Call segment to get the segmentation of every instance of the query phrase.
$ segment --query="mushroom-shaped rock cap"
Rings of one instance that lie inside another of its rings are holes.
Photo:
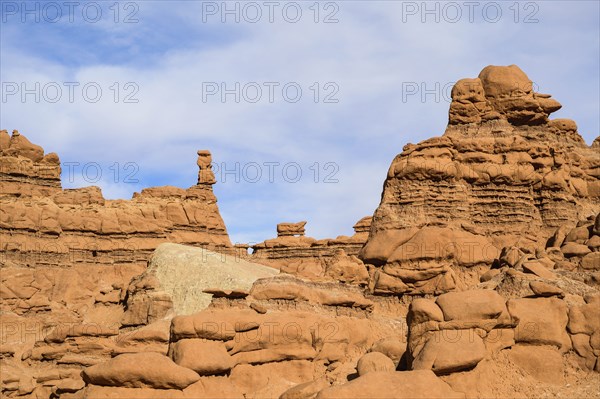
[[[532,82],[524,72],[517,65],[503,66],[495,66],[491,65],[484,68],[479,75],[486,97],[497,97],[520,96],[530,94],[533,90],[533,86]]]
[[[294,223],[278,223],[277,228],[278,237],[285,236],[304,236],[305,232],[305,226],[307,222],[305,221]]]
[[[449,125],[479,124],[491,121],[502,120],[515,126],[524,125],[540,125],[548,123],[548,116],[561,108],[561,104],[546,94],[534,93],[533,88],[533,83],[525,73],[516,65],[504,66],[495,66],[491,65],[484,68],[476,79],[460,79],[452,89],[452,101],[449,112]]]
[[[198,150],[197,152],[198,158],[197,162],[199,167],[200,166],[204,166],[210,164],[212,161],[212,156],[210,151],[208,150]]]

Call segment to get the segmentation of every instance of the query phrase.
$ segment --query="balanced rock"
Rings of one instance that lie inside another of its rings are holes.
[[[456,320],[473,320],[494,319],[500,317],[503,313],[507,312],[505,301],[496,291],[490,290],[470,290],[468,291],[447,293],[439,296],[436,301],[437,305],[442,309],[445,321]]]
[[[546,267],[543,263],[538,260],[530,261],[523,262],[522,266],[524,272],[533,274],[539,277],[550,280],[554,280],[557,278],[555,274]]]
[[[198,177],[198,185],[211,185],[216,183],[215,175],[212,169],[212,156],[209,150],[198,150],[197,153],[198,157],[197,164],[199,168]]]
[[[282,272],[312,279],[318,279],[324,275],[331,278],[343,277],[337,273],[344,274],[343,278],[349,283],[356,284],[364,284],[366,268],[360,260],[351,258],[357,255],[367,240],[372,217],[364,217],[355,224],[355,234],[351,236],[342,236],[317,240],[314,238],[305,236],[305,221],[296,223],[280,223],[277,227],[277,237],[252,246],[253,252],[251,256],[252,261],[280,269]],[[340,257],[345,258],[340,267],[333,267],[335,271],[331,271],[332,263],[338,263]],[[342,250],[346,257],[340,255]]]
[[[557,287],[553,285],[545,283],[541,281],[533,281],[528,284],[536,296],[547,297],[556,296],[563,299],[564,295],[564,291]]]
[[[294,236],[305,236],[305,229],[306,221],[295,223],[279,223],[277,226],[277,237]]]
[[[575,257],[582,257],[586,255],[591,252],[587,245],[581,244],[574,242],[568,242],[560,248],[566,258]]]

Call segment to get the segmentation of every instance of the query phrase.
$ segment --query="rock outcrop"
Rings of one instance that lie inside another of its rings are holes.
[[[25,136],[14,130],[11,137],[6,130],[0,130],[0,197],[41,196],[49,196],[60,191],[61,187],[60,178],[61,170],[59,156],[55,153],[45,154],[43,148],[30,142]]]
[[[200,168],[198,184],[186,190],[170,186],[147,188],[135,194],[132,200],[105,200],[98,187],[62,190],[60,184],[60,163],[57,154],[44,155],[41,147],[33,145],[22,135],[15,131],[6,149],[0,146],[0,259],[6,264],[37,266],[61,266],[77,264],[133,264],[144,265],[152,251],[162,242],[175,242],[215,249],[227,250],[231,245],[224,223],[220,215],[211,186],[215,181],[208,176],[212,171],[202,164],[210,161],[210,152],[199,151],[199,163]],[[7,136],[4,130],[0,137]]]
[[[166,243],[160,245],[153,254],[145,271],[131,281],[127,290],[126,303],[126,310],[122,321],[124,325],[131,326],[143,325],[162,318],[172,310],[175,314],[184,315],[197,312],[208,307],[214,295],[247,296],[254,282],[258,279],[276,275],[278,270],[249,262],[239,257],[212,252],[202,248],[196,248]]]
[[[358,372],[362,375],[383,370],[394,373],[399,358],[403,353],[402,344],[405,332],[402,321],[382,310],[376,299],[367,298],[362,289],[333,282],[312,282],[287,275],[257,279],[245,295],[235,294],[224,289],[212,297],[208,308],[193,314],[176,316],[169,320],[154,321],[144,327],[130,331],[124,330],[116,339],[117,344],[104,349],[115,357],[90,366],[83,371],[86,387],[81,391],[93,398],[96,394],[126,397],[191,397],[198,398],[211,397],[197,391],[196,384],[213,383],[212,397],[221,397],[228,392],[235,393],[234,397],[276,398],[282,395],[292,398],[295,392],[311,392],[312,397],[333,383],[340,384],[347,382],[347,375]],[[137,361],[157,363],[155,368],[128,369],[127,365]],[[168,324],[167,349],[164,344],[164,321]],[[160,345],[150,346],[151,336],[155,336]],[[239,265],[240,274],[245,272],[249,265]],[[177,258],[177,254],[170,252],[170,256]],[[52,352],[47,344],[45,352]]]
[[[15,130],[11,138],[6,131],[0,131],[0,312],[2,320],[0,347],[11,349],[2,355],[2,396],[27,395],[34,391],[43,397],[74,392],[85,386],[80,375],[82,368],[140,347],[162,350],[167,341],[153,333],[139,340],[122,338],[127,331],[124,305],[134,297],[132,285],[143,292],[150,291],[151,279],[146,277],[138,287],[130,280],[143,272],[154,249],[164,242],[183,243],[228,253],[234,253],[213,193],[209,151],[199,151],[198,165],[200,169],[197,184],[187,189],[168,186],[143,189],[130,200],[105,200],[99,188],[61,189],[61,165],[56,153],[45,154],[41,147],[31,143]],[[152,306],[144,309],[146,320],[160,320],[173,306],[173,299],[163,292],[151,292]],[[121,340],[122,346],[113,343],[118,336]]]
[[[561,356],[575,348],[576,360],[582,367],[592,370],[598,365],[596,334],[600,334],[600,318],[590,312],[600,299],[600,294],[586,295],[584,304],[569,307],[566,301],[557,297],[542,297],[538,296],[506,300],[494,290],[481,289],[443,294],[434,301],[429,299],[417,299],[412,302],[407,318],[409,327],[408,354],[409,368],[431,370],[439,375],[472,370],[485,359],[497,359],[500,353],[507,356],[516,366],[520,367],[537,379],[550,384],[561,384],[567,361]],[[551,366],[547,371],[542,367],[547,361]]]
[[[226,340],[235,337],[236,323],[248,321],[248,326],[259,326],[261,314],[246,305],[246,311],[235,310],[250,294],[256,279],[274,276],[278,271],[259,264],[253,264],[231,255],[225,255],[198,248],[164,243],[155,253],[146,271],[118,289],[93,280],[80,288],[81,279],[59,287],[65,290],[62,306],[50,300],[46,307],[19,313],[3,310],[0,341],[2,377],[20,376],[2,395],[12,395],[27,389],[41,397],[78,391],[86,385],[142,390],[135,393],[143,395],[148,390],[183,390],[199,381],[200,377],[227,374],[235,365],[224,347],[206,343],[202,339]],[[212,299],[216,304],[231,301],[231,310],[218,311],[213,308],[191,320],[177,315],[188,314],[207,307]],[[314,306],[321,306],[319,300],[332,306],[350,306],[343,296],[337,301],[335,293],[327,292],[329,296],[313,298]],[[263,290],[261,300],[253,300],[255,307],[277,308],[270,301],[269,290]],[[352,291],[346,298],[354,298],[360,310],[373,304]],[[89,270],[87,274],[103,275],[102,269],[111,270],[108,265]],[[105,275],[105,280],[124,278],[123,275]],[[26,283],[13,276],[13,285]],[[230,320],[230,324],[221,324],[219,317]],[[42,275],[52,279],[51,271]],[[94,296],[96,289],[103,291]],[[3,299],[3,305],[11,304]]]
[[[305,236],[305,222],[278,224],[276,238],[254,246],[250,255],[246,245],[231,246],[212,193],[214,179],[209,151],[198,151],[198,184],[186,190],[170,187],[148,188],[129,201],[106,201],[97,188],[61,190],[59,160],[17,134],[0,133],[0,165],[13,165],[0,173],[0,270],[0,374],[2,398],[240,398],[312,399],[317,398],[361,398],[595,397],[600,391],[600,201],[598,138],[591,147],[585,146],[573,121],[548,119],[561,106],[548,95],[534,93],[526,75],[516,67],[486,67],[477,79],[462,79],[453,88],[448,127],[444,136],[409,146],[392,163],[376,215],[359,220],[353,237],[319,240]],[[44,249],[40,262],[18,242],[63,243],[69,236],[89,239],[66,251]],[[23,174],[13,166],[20,161],[29,166]]]
[[[531,80],[515,65],[507,67],[488,66],[474,79],[462,79],[453,87],[448,126],[444,135],[426,140],[418,144],[408,144],[392,162],[384,185],[381,203],[375,213],[368,241],[359,256],[366,263],[382,267],[379,271],[373,289],[395,293],[440,293],[472,284],[471,277],[482,271],[473,267],[490,263],[499,249],[513,245],[535,249],[551,236],[556,228],[561,226],[574,227],[573,222],[596,214],[600,209],[600,152],[586,145],[578,133],[575,122],[566,119],[548,120],[549,114],[560,108],[560,104],[546,95],[533,92]]]
[[[351,236],[339,236],[334,239],[323,239],[319,240],[305,236],[305,221],[297,223],[282,223],[277,225],[277,237],[252,246],[253,252],[251,258],[253,262],[257,262],[277,268],[284,272],[305,277],[316,278],[331,274],[331,264],[341,257],[348,256],[349,262],[363,264],[356,257],[367,239],[370,227],[371,217],[367,216],[359,220],[354,226],[355,234]],[[365,267],[361,265],[360,269],[366,271]],[[364,281],[364,275],[359,280]]]
[[[296,236],[305,236],[305,229],[306,221],[295,223],[281,223],[277,225],[277,237]]]

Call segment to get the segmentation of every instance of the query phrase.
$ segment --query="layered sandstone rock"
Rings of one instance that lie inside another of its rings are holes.
[[[120,352],[113,350],[114,359],[100,362],[86,369],[83,374],[86,387],[80,392],[91,397],[125,396],[130,397],[211,397],[196,386],[210,383],[212,397],[224,397],[231,393],[235,397],[278,398],[281,394],[290,398],[309,392],[311,397],[333,384],[346,384],[348,374],[382,370],[394,371],[396,364],[384,351],[397,360],[404,352],[391,342],[402,343],[405,332],[400,319],[380,311],[375,301],[368,298],[360,288],[332,282],[313,282],[290,276],[277,276],[256,280],[246,296],[226,295],[225,289],[221,289],[222,296],[213,296],[209,308],[190,315],[179,315],[171,319],[167,353],[164,346],[142,346],[133,342],[136,337],[142,337],[148,343],[152,334],[164,341],[163,329],[154,328],[155,322],[145,327],[128,332],[124,338],[118,339]],[[131,362],[151,360],[157,363],[156,368],[129,369],[125,366]],[[378,367],[376,358],[384,359],[385,364]],[[188,370],[176,373],[181,367]],[[240,274],[247,268],[242,265]]]
[[[171,309],[178,315],[194,313],[208,307],[214,294],[206,292],[216,288],[221,292],[228,290],[240,294],[248,295],[253,283],[258,279],[272,276],[278,273],[276,269],[249,262],[233,255],[220,254],[201,248],[196,248],[166,243],[160,245],[154,252],[144,273],[132,280],[128,287],[126,301],[126,311],[123,318],[123,325],[142,325],[164,317]]]
[[[305,236],[305,229],[306,221],[295,223],[281,223],[277,225],[277,237],[294,236]]]
[[[44,154],[44,150],[40,146],[33,144],[15,129],[11,137],[6,130],[0,130],[0,197],[41,196],[49,196],[59,191],[61,187],[60,180],[61,167],[58,155],[54,153]]]
[[[500,287],[506,297],[512,297],[529,294],[532,290],[537,296],[558,296],[562,297],[566,294],[585,295],[600,287],[600,246],[600,236],[594,232],[595,217],[590,217],[576,223],[576,227],[570,228],[566,225],[556,229],[553,235],[547,240],[545,245],[533,251],[525,247],[512,246],[503,248],[499,257],[492,263],[492,268],[480,277],[481,282],[487,282],[487,286],[493,288],[506,283],[506,274],[509,273],[510,284],[506,287]],[[542,281],[529,281],[534,278]]]
[[[367,216],[359,220],[354,226],[355,234],[351,236],[339,236],[334,239],[323,239],[319,240],[305,236],[305,221],[297,223],[282,223],[277,226],[277,238],[267,240],[253,246],[252,261],[279,268],[284,272],[305,277],[316,278],[331,275],[336,267],[331,264],[339,262],[340,258],[346,257],[343,262],[359,264],[357,273],[361,282],[365,282],[366,269],[360,260],[355,257],[367,240],[370,225],[371,217]]]
[[[172,336],[178,337],[171,342],[171,318],[178,314],[186,314],[207,306],[212,298],[227,301],[233,291],[233,306],[248,296],[255,279],[276,275],[277,270],[195,247],[184,247],[174,244],[165,244],[157,250],[146,272],[133,278],[123,274],[110,274],[111,266],[91,266],[80,276],[73,272],[74,267],[61,269],[60,279],[71,274],[71,281],[55,288],[50,285],[56,271],[41,272],[36,267],[23,270],[38,272],[32,282],[27,275],[12,275],[10,292],[31,294],[32,286],[43,285],[55,296],[45,297],[36,292],[25,308],[24,300],[16,300],[17,312],[12,313],[8,307],[12,302],[3,298],[2,326],[0,339],[2,352],[0,363],[7,376],[20,376],[3,394],[13,396],[27,388],[40,397],[77,391],[87,383],[95,386],[160,390],[182,390],[205,375],[220,375],[229,371],[235,364],[227,366],[228,352],[201,342],[201,338],[224,338],[219,333],[221,326],[215,329],[220,313],[212,311],[205,320],[197,323],[199,331],[205,329],[214,335],[197,333],[192,322],[192,333],[186,333],[186,324],[177,318],[174,323],[182,328]],[[227,326],[223,334],[235,329],[234,324],[242,321],[241,314],[258,315],[246,305],[247,312],[222,312],[231,315],[232,327]],[[106,283],[122,279],[131,283],[111,286]],[[270,308],[268,296],[257,302]],[[198,353],[204,353],[206,359],[198,365]],[[334,294],[329,303],[335,308],[337,298]],[[80,371],[87,367],[91,367],[83,376]],[[340,307],[348,305],[342,298]],[[259,322],[246,318],[256,326]],[[141,362],[145,367],[134,367]]]
[[[210,153],[200,150],[198,184],[186,190],[169,186],[144,189],[130,200],[106,200],[98,187],[62,190],[60,182],[60,161],[56,154],[47,154],[16,131],[10,138],[5,130],[0,135],[0,290],[0,312],[2,316],[0,346],[11,349],[2,353],[2,397],[33,394],[38,397],[67,394],[81,389],[84,385],[81,375],[82,368],[96,364],[118,354],[152,350],[167,354],[168,324],[166,338],[151,329],[142,331],[137,338],[126,336],[128,329],[123,323],[131,320],[127,300],[134,296],[129,291],[150,291],[153,282],[148,278],[135,280],[131,289],[130,281],[145,270],[149,256],[162,242],[176,242],[229,252],[233,251],[212,190],[215,179],[210,177]],[[145,324],[160,320],[173,306],[173,299],[163,292],[151,292],[151,306],[144,308]]]
[[[211,186],[215,181],[210,168],[210,152],[200,150],[198,164],[200,168],[198,184],[186,190],[170,186],[149,188],[135,194],[131,200],[105,200],[98,187],[60,190],[60,163],[56,154],[43,155],[41,147],[32,144],[16,131],[8,141],[3,130],[0,151],[0,259],[6,264],[37,266],[49,266],[81,264],[130,264],[144,265],[151,252],[162,242],[174,242],[225,250],[231,246],[224,223],[220,215]]]
[[[574,350],[581,365],[593,371],[598,361],[596,335],[600,333],[600,318],[591,312],[598,303],[599,294],[587,295],[584,304],[568,306],[568,302],[557,297],[548,298],[538,296],[506,300],[495,291],[482,289],[443,294],[435,300],[419,299],[413,301],[407,317],[409,329],[408,348],[408,368],[433,370],[438,376],[473,369],[484,359],[496,359],[499,352],[503,353],[535,378],[548,383],[560,384],[567,360],[561,355]],[[539,364],[547,361],[554,367],[546,372]],[[553,380],[547,377],[557,374],[561,377]]]
[[[600,249],[600,216],[598,212],[598,139],[590,149],[581,140],[572,121],[547,119],[560,106],[547,95],[534,93],[526,76],[515,67],[486,67],[478,79],[458,81],[454,91],[446,135],[406,148],[391,166],[378,212],[355,223],[355,236],[317,241],[304,235],[305,222],[277,225],[277,238],[260,243],[249,256],[245,246],[231,248],[212,195],[211,153],[198,151],[198,185],[186,190],[170,187],[147,188],[130,201],[106,201],[97,188],[62,191],[41,174],[0,176],[8,194],[0,196],[0,237],[20,235],[31,240],[58,240],[69,234],[89,237],[90,242],[80,245],[69,262],[47,250],[41,264],[16,245],[2,247],[0,357],[2,397],[71,398],[229,398],[480,397],[595,396],[600,390],[597,377],[600,366],[600,277],[597,262]],[[44,151],[16,136],[12,149],[0,158],[42,164]],[[121,261],[114,246],[120,240],[145,246],[126,250]],[[45,212],[32,219],[22,203]],[[0,148],[10,148],[11,137],[0,134]],[[167,240],[192,244],[197,248],[160,243]],[[22,193],[14,183],[17,177],[25,182]],[[154,250],[148,269],[144,262]]]
[[[477,79],[462,79],[453,87],[448,128],[443,136],[432,138],[418,144],[410,144],[392,161],[384,186],[381,203],[375,213],[368,241],[359,256],[366,263],[382,266],[373,289],[393,293],[443,292],[473,284],[472,276],[484,270],[473,267],[490,264],[499,249],[511,245],[533,248],[543,243],[560,226],[574,227],[573,222],[597,213],[600,208],[600,152],[586,145],[577,131],[576,124],[568,119],[549,120],[548,115],[561,107],[551,96],[533,92],[531,80],[515,65],[507,67],[487,66]]]

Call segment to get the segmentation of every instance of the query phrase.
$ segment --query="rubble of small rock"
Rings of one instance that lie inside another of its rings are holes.
[[[445,135],[407,146],[391,163],[377,211],[356,223],[354,236],[320,240],[305,236],[306,221],[277,225],[277,237],[252,246],[231,245],[211,188],[215,183],[209,151],[198,151],[198,184],[186,190],[172,187],[147,188],[129,201],[105,201],[97,188],[61,190],[59,158],[30,143],[21,134],[0,132],[0,317],[1,396],[9,398],[273,398],[288,399],[363,398],[417,398],[594,397],[600,394],[600,138],[587,147],[572,120],[548,118],[561,105],[548,94],[535,93],[526,74],[515,66],[487,66],[476,79],[460,79],[454,87]],[[82,239],[80,246],[72,245],[68,239]]]

